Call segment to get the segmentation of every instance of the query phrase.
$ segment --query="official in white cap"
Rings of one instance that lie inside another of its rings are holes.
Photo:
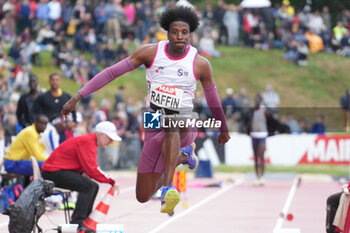
[[[96,125],[95,132],[89,134],[71,138],[65,141],[56,148],[42,166],[42,174],[43,178],[54,182],[56,187],[73,190],[79,192],[79,195],[76,203],[76,207],[71,218],[71,223],[79,224],[79,230],[85,230],[85,232],[89,232],[84,227],[84,221],[91,213],[95,199],[99,189],[99,185],[93,180],[95,180],[101,183],[110,183],[119,193],[119,188],[114,179],[113,179],[102,171],[98,166],[97,159],[97,147],[104,147],[115,141],[121,141],[114,124],[108,121],[104,121]]]
[[[97,142],[101,145],[96,145],[102,147],[109,145],[112,141],[121,141],[121,138],[118,136],[117,131],[115,126],[112,122],[106,121],[104,121],[97,124],[95,129],[98,141],[97,139]]]

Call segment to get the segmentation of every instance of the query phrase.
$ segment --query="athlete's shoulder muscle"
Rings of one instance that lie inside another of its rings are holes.
[[[210,63],[207,59],[200,55],[198,55],[195,60],[194,63],[194,69],[196,77],[200,80],[203,85],[205,83],[210,85],[213,78],[213,73],[212,68]]]
[[[157,45],[155,44],[145,44],[136,49],[134,53],[132,54],[130,58],[132,63],[135,67],[137,67],[143,64],[147,67],[151,64],[156,53],[157,47]]]

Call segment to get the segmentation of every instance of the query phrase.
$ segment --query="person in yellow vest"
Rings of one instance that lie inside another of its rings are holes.
[[[336,26],[333,28],[333,32],[335,40],[340,44],[340,42],[343,37],[347,32],[346,26],[345,28],[342,21],[338,21]]]
[[[48,118],[43,114],[39,114],[32,125],[28,126],[20,132],[10,146],[9,150],[4,157],[4,166],[6,171],[10,173],[16,173],[21,174],[25,176],[29,176],[33,175],[32,165],[30,160],[30,156],[34,156],[37,160],[40,167],[47,158],[44,153],[45,147],[39,140],[41,136],[40,135],[46,128],[48,122]]]

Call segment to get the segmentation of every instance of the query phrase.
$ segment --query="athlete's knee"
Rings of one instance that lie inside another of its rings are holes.
[[[136,192],[136,198],[138,202],[143,203],[144,203],[150,200],[152,196],[153,195],[150,195],[146,193],[138,192]]]

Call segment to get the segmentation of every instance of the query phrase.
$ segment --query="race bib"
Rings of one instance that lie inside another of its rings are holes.
[[[151,84],[150,93],[150,102],[159,107],[174,110],[179,110],[181,103],[184,90],[175,87],[162,84],[154,83]]]

